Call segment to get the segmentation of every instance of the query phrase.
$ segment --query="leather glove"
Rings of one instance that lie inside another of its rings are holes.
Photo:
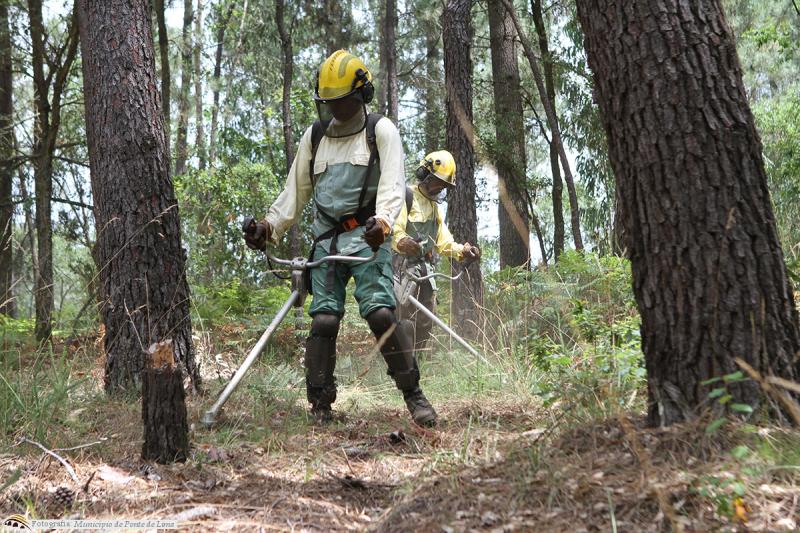
[[[462,261],[468,264],[479,260],[481,256],[481,251],[479,247],[471,245],[468,243],[464,243],[464,248],[462,252]]]
[[[421,245],[416,241],[409,237],[404,237],[398,241],[397,246],[398,251],[402,254],[411,257],[419,257],[422,253],[423,250]]]
[[[255,227],[248,230],[244,228],[244,239],[248,248],[255,250],[265,251],[267,243],[271,237],[272,233],[272,227],[266,219],[254,224]]]
[[[384,226],[374,217],[370,217],[365,224],[365,231],[363,235],[364,241],[370,246],[373,251],[377,251],[380,246],[385,240]]]

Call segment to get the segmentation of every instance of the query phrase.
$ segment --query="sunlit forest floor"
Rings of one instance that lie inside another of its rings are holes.
[[[18,513],[36,518],[178,519],[182,530],[203,531],[789,531],[797,530],[800,511],[800,433],[753,417],[744,420],[729,413],[702,416],[692,423],[663,429],[645,428],[644,409],[646,396],[637,322],[623,265],[582,262],[532,276],[526,299],[515,297],[505,280],[490,280],[499,301],[528,303],[496,312],[495,331],[478,344],[486,360],[476,359],[440,333],[421,359],[422,386],[441,416],[434,430],[413,426],[366,326],[350,303],[340,337],[337,365],[339,388],[335,422],[320,427],[307,417],[301,358],[306,331],[295,332],[291,316],[226,406],[220,424],[209,430],[198,423],[271,318],[268,310],[195,322],[196,346],[204,377],[203,393],[188,395],[192,450],[188,462],[166,466],[141,461],[141,406],[137,395],[111,399],[103,393],[103,356],[97,332],[58,341],[53,349],[38,353],[27,344],[29,337],[4,333],[0,379],[0,516]],[[61,464],[30,441],[40,444],[67,460],[77,479]],[[64,494],[75,494],[65,506]]]

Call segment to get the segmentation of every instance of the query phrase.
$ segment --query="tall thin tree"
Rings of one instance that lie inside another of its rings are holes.
[[[235,3],[231,1],[223,12],[220,3],[217,8],[218,17],[216,21],[216,39],[214,68],[211,82],[213,97],[209,138],[209,165],[213,170],[217,155],[217,142],[220,101],[221,73],[224,45],[227,28],[232,16]]]
[[[204,33],[203,24],[203,0],[197,0],[197,5],[194,18],[195,27],[193,53],[194,73],[195,122],[195,147],[198,159],[198,167],[200,171],[206,169],[207,156],[205,139],[203,109],[203,73],[202,62],[203,38]]]
[[[499,200],[498,204],[499,230],[500,267],[529,266],[530,252],[530,230],[527,198],[525,136],[520,88],[520,77],[515,43],[516,33],[511,19],[500,0],[489,0],[488,5],[496,139],[493,153],[498,176]]]
[[[140,382],[146,359],[146,351],[151,345],[171,341],[171,351],[177,363],[182,363],[195,385],[199,384],[199,370],[194,357],[188,287],[185,274],[185,252],[181,244],[181,229],[177,203],[170,175],[160,96],[155,80],[154,53],[146,0],[80,0],[87,136],[97,238],[96,257],[104,303],[100,311],[105,330],[103,343],[106,356],[105,388],[109,392],[115,392]]]
[[[474,147],[475,135],[473,124],[472,89],[472,50],[471,0],[447,0],[443,16],[443,33],[447,120],[446,145],[453,154],[457,164],[456,187],[448,200],[447,222],[457,240],[474,244],[477,242],[477,229],[475,167]],[[480,325],[480,307],[483,302],[483,284],[479,266],[474,262],[453,285],[453,302],[454,324],[467,336],[473,337],[477,335]]]
[[[383,4],[382,37],[380,43],[380,60],[381,82],[379,103],[380,107],[379,111],[396,122],[398,117],[398,111],[399,107],[398,98],[399,91],[397,65],[397,27],[398,23],[397,0],[385,0]]]
[[[12,202],[12,196],[14,172],[13,158],[14,152],[13,119],[13,80],[11,35],[7,2],[0,2],[0,314],[13,315],[15,310],[14,298],[12,292],[13,280],[12,276],[13,254],[12,237],[14,206]]]
[[[584,248],[580,225],[580,211],[575,183],[564,145],[556,110],[546,89],[544,78],[535,53],[526,33],[520,23],[515,9],[511,0],[501,0],[506,8],[514,24],[525,55],[528,60],[539,95],[546,114],[548,126],[551,132],[551,140],[556,146],[567,187],[571,211],[571,229],[573,236],[573,242],[576,249],[580,251]]]
[[[34,105],[35,117],[34,126],[32,162],[34,173],[38,267],[34,290],[36,319],[35,336],[39,342],[50,340],[54,302],[53,283],[53,270],[52,213],[51,202],[53,187],[53,160],[61,122],[62,98],[67,84],[70,71],[77,53],[78,43],[78,32],[74,9],[67,28],[63,42],[59,44],[46,41],[46,32],[44,27],[41,0],[28,0],[28,7],[32,48],[31,61],[33,73]],[[52,58],[48,48],[56,49]]]
[[[768,191],[761,145],[745,90],[735,42],[718,0],[577,0],[578,16],[585,35],[585,45],[609,146],[609,154],[619,192],[619,208],[632,263],[633,287],[641,317],[642,346],[647,368],[649,400],[648,417],[652,424],[668,424],[692,418],[707,401],[710,388],[703,381],[738,371],[737,357],[762,373],[796,381],[800,372],[800,330],[792,287],[784,261]],[[763,406],[759,384],[751,380],[726,384],[738,403]]]
[[[548,139],[552,183],[553,235],[553,258],[556,262],[564,251],[565,229],[563,210],[563,184],[559,162],[558,148],[552,139]],[[541,0],[532,0],[531,4],[534,23],[538,38],[539,50],[541,54],[546,91],[554,109],[557,115],[557,104],[555,86],[555,76],[554,59],[550,50],[547,29],[545,25],[544,12]]]
[[[188,127],[190,111],[190,87],[192,83],[192,32],[193,10],[193,0],[184,0],[184,6],[181,48],[181,83],[178,102],[179,110],[175,150],[175,175],[185,174],[188,155]]]

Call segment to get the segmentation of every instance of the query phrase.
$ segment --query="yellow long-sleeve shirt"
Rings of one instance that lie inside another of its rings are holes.
[[[416,185],[411,187],[413,194],[413,200],[410,214],[404,202],[393,228],[392,248],[397,251],[397,243],[405,237],[416,238],[420,236],[408,234],[408,222],[425,223],[435,218],[438,228],[434,248],[438,254],[462,261],[463,244],[456,243],[453,236],[447,227],[439,204],[423,195]]]

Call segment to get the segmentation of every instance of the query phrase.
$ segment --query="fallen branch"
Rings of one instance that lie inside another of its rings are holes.
[[[106,437],[104,437],[99,440],[89,443],[76,446],[68,448],[58,448],[52,450],[55,451],[72,451],[93,446],[98,444],[102,444],[104,442],[109,439]]]
[[[54,452],[48,449],[41,444],[35,441],[29,439],[23,436],[19,442],[26,442],[34,445],[38,447],[42,450],[47,454],[53,457],[61,463],[65,468],[75,483],[80,482],[72,466],[63,458]]]
[[[754,368],[742,359],[738,357],[734,359],[738,366],[744,370],[751,378],[758,382],[763,391],[781,404],[791,416],[797,426],[800,426],[800,406],[784,391],[776,389],[773,384],[781,386],[795,391],[797,384],[787,380],[773,376],[768,376],[765,378]]]

